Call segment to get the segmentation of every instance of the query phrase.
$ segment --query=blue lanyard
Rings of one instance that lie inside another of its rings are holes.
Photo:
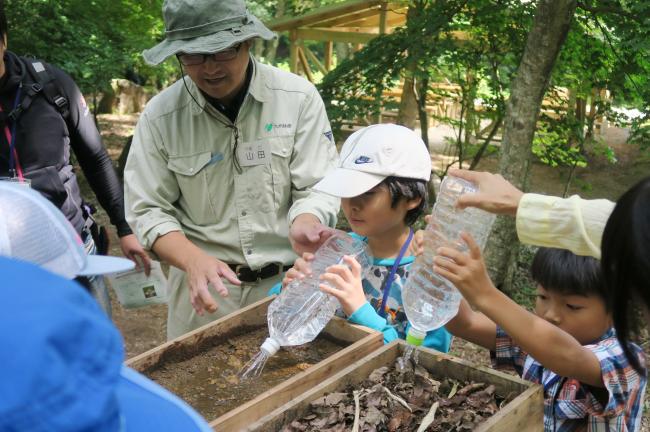
[[[409,228],[409,234],[406,240],[402,246],[400,251],[389,273],[385,279],[382,286],[383,294],[382,301],[379,307],[378,314],[382,317],[386,318],[386,312],[385,308],[395,274],[404,255],[413,237],[413,230]]]
[[[18,120],[17,118],[13,121],[10,140],[9,145],[9,170],[10,176],[15,177],[16,175],[16,169],[15,167],[16,163],[14,157],[14,152],[16,141],[16,128]],[[16,109],[20,101],[21,92],[22,88],[22,81],[18,87],[13,105],[12,112]]]

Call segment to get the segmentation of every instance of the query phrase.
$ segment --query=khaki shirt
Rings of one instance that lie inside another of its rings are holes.
[[[227,263],[245,264],[255,270],[271,262],[293,263],[295,256],[288,239],[289,223],[299,214],[310,213],[318,217],[322,223],[334,227],[340,200],[309,189],[337,164],[337,155],[324,105],[315,87],[303,78],[254,61],[254,69],[248,92],[234,124],[207,102],[191,79],[180,80],[156,96],[148,103],[137,124],[124,175],[127,220],[144,246],[149,249],[158,237],[172,231],[181,231],[195,244],[211,255]],[[234,163],[235,144],[242,169],[241,173],[236,170]],[[255,165],[244,166],[249,159],[258,160]]]

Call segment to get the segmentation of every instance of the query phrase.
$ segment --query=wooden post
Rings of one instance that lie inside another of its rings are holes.
[[[316,55],[307,47],[305,45],[301,40],[300,43],[300,49],[315,66],[324,76],[328,72],[325,67],[320,61]]]
[[[387,8],[388,10],[387,2],[382,2],[381,5],[379,19],[379,32],[380,36],[386,34],[386,28]],[[379,96],[376,98],[376,102],[379,106],[379,111],[375,119],[378,124],[382,122],[382,98],[383,97]]]
[[[308,80],[313,83],[314,81],[313,75],[310,66],[306,57],[303,49],[299,46],[298,49],[298,56],[303,69]]]
[[[331,70],[332,63],[333,43],[332,41],[326,41],[325,43],[324,56],[324,66],[327,71]]]
[[[387,28],[387,13],[388,7],[387,2],[382,2],[381,5],[379,23],[379,33],[382,34],[386,34]]]
[[[289,65],[290,67],[290,71],[296,74],[298,73],[298,50],[297,31],[292,29],[289,33],[290,44],[290,61]]]

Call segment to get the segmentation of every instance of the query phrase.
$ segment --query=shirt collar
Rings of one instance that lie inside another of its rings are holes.
[[[251,65],[253,68],[253,73],[249,87],[249,94],[255,99],[260,102],[266,102],[268,99],[268,90],[265,83],[264,74],[257,61],[252,57]]]
[[[251,55],[248,67],[252,68],[252,74],[248,88],[245,92],[251,95],[255,99],[260,102],[266,102],[268,93],[261,73],[257,61]],[[192,113],[195,115],[199,115],[206,109],[206,105],[210,104],[198,87],[186,74],[184,78],[192,97],[193,95],[200,106],[193,102],[192,103]]]
[[[616,337],[616,332],[614,328],[610,327],[604,334],[595,340],[591,343],[589,344],[596,344],[608,339],[615,337]]]

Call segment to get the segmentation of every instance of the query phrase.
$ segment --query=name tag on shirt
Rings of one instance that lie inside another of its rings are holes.
[[[270,163],[271,159],[270,145],[268,141],[257,141],[252,143],[241,143],[238,147],[237,153],[240,165],[244,167],[262,165]]]

